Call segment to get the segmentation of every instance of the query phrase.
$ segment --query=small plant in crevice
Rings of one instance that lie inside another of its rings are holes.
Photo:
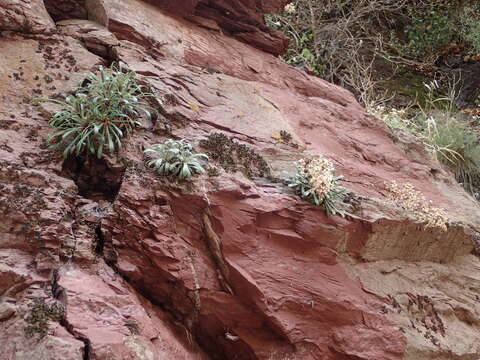
[[[216,177],[220,175],[221,174],[221,170],[218,167],[214,166],[208,166],[206,169],[206,171],[209,177]]]
[[[161,175],[168,176],[172,176],[180,180],[184,180],[197,174],[202,174],[206,172],[202,164],[208,160],[208,156],[205,154],[193,152],[193,146],[184,140],[176,140],[168,139],[162,144],[155,144],[143,152],[150,158],[146,162],[147,166],[152,168]]]
[[[281,130],[279,134],[280,134],[281,140],[286,143],[290,143],[292,140],[292,135],[288,132],[284,130]]]
[[[106,151],[111,153],[116,151],[122,146],[122,138],[140,124],[138,119],[142,113],[151,118],[150,106],[143,102],[148,98],[154,96],[147,89],[136,81],[134,72],[125,72],[113,65],[109,68],[100,67],[99,75],[92,73],[88,74],[73,95],[68,95],[64,100],[46,99],[36,99],[40,102],[48,102],[58,105],[61,109],[55,112],[49,123],[56,131],[48,137],[47,142],[51,149],[62,148],[64,157],[74,153],[78,155],[86,152],[96,155],[99,159]]]
[[[343,217],[351,214],[346,210],[353,205],[344,202],[348,196],[348,190],[338,184],[343,176],[334,176],[335,169],[333,163],[329,160],[322,156],[302,159],[296,163],[297,172],[294,178],[286,179],[288,186],[294,189],[301,198],[317,206],[323,206],[326,212],[327,216],[339,215]]]
[[[446,232],[449,219],[444,209],[440,208],[434,207],[432,201],[428,201],[422,193],[414,188],[410,183],[400,185],[393,181],[385,184],[388,192],[388,199],[401,207],[408,213],[415,218],[418,223],[424,224],[425,227],[440,228]]]
[[[289,132],[285,130],[281,130],[280,132],[276,132],[272,134],[272,138],[273,138],[279,142],[297,149],[299,148],[299,144],[298,144],[294,141],[292,136]]]
[[[200,141],[200,146],[206,150],[209,157],[219,163],[219,164],[225,171],[230,172],[242,171],[248,178],[269,176],[270,172],[269,166],[262,156],[256,153],[253,149],[246,145],[238,143],[223,133],[213,133],[206,139]]]
[[[31,304],[30,311],[25,320],[28,325],[24,329],[25,336],[29,338],[33,337],[37,334],[39,339],[45,337],[49,328],[49,322],[54,321],[59,322],[65,317],[65,309],[63,305],[57,301],[53,301],[52,303],[46,303],[44,298],[35,298]]]
[[[135,320],[127,319],[124,323],[125,327],[129,330],[132,335],[139,335],[140,333],[139,324]]]

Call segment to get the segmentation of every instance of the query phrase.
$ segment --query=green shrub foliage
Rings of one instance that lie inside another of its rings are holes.
[[[412,16],[410,24],[406,26],[404,30],[406,41],[399,47],[404,55],[417,59],[423,59],[439,52],[444,47],[454,40],[456,35],[457,31],[448,11],[444,10],[437,10],[433,8],[422,14],[416,14]]]

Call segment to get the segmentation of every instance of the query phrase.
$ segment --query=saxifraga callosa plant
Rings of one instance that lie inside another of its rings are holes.
[[[173,176],[180,180],[186,179],[196,174],[201,174],[206,173],[202,164],[208,160],[208,156],[201,153],[194,153],[192,145],[183,140],[176,140],[168,139],[162,144],[155,144],[151,147],[145,150],[144,152],[150,159],[146,161],[146,165],[152,168],[161,175],[168,176]]]
[[[69,95],[62,101],[51,99],[38,99],[37,101],[54,103],[62,108],[54,113],[48,124],[57,130],[47,138],[47,143],[51,149],[64,148],[63,152],[64,158],[73,153],[77,155],[87,152],[95,155],[100,159],[105,151],[112,153],[116,151],[122,146],[122,138],[140,124],[139,118],[143,112],[149,119],[151,117],[150,106],[144,102],[146,98],[155,96],[136,81],[134,72],[124,72],[119,66],[113,65],[109,68],[100,67],[98,75],[94,73],[88,74],[82,82],[83,86],[79,86],[73,95]]]
[[[326,212],[327,216],[339,215],[343,217],[350,214],[345,208],[351,206],[343,202],[347,196],[347,190],[338,184],[343,177],[334,175],[335,169],[333,163],[322,156],[315,156],[317,157],[303,159],[297,162],[296,166],[297,172],[294,178],[288,179],[286,181],[289,187],[293,188],[301,198],[317,206],[323,206]]]

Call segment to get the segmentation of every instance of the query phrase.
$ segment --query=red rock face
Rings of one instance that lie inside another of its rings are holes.
[[[59,33],[24,34],[10,22],[0,40],[0,206],[0,360],[25,359],[149,359],[376,360],[411,359],[474,359],[478,357],[480,262],[471,252],[479,221],[479,207],[420,146],[407,138],[392,140],[382,122],[367,115],[349,92],[292,68],[259,48],[275,53],[281,49],[273,42],[245,44],[247,37],[269,32],[261,26],[261,14],[281,9],[283,3],[202,2],[150,4],[136,0],[88,0],[84,5],[90,20],[63,20],[56,24]],[[52,107],[32,105],[31,98],[69,93],[87,72],[114,60],[137,72],[139,80],[150,85],[163,103],[158,120],[142,119],[142,126],[126,139],[121,152],[103,159],[64,158],[41,145],[51,131],[47,124]],[[222,132],[261,155],[271,167],[271,175],[249,179],[240,172],[198,176],[190,183],[171,183],[144,167],[142,149],[171,137],[187,139],[200,150],[198,142],[214,132]],[[359,219],[326,216],[323,210],[301,200],[281,182],[294,173],[294,162],[307,154],[322,154],[333,161],[347,188],[360,196]],[[437,204],[447,208],[452,221],[447,232],[423,228],[394,204],[385,201],[384,181],[410,182]],[[292,135],[292,143],[280,143],[275,135],[284,130]],[[172,17],[172,12],[190,20]],[[158,5],[169,8],[169,16]],[[246,23],[252,31],[243,32]]]
[[[401,359],[405,345],[403,335],[380,313],[383,303],[378,298],[363,291],[359,283],[350,278],[336,259],[336,247],[348,223],[327,219],[323,213],[298,204],[278,190],[242,184],[244,188],[233,192],[224,190],[205,194],[204,198],[148,189],[139,192],[140,179],[156,181],[147,174],[126,178],[111,215],[105,221],[103,231],[115,249],[118,270],[140,289],[172,311],[184,317],[184,323],[190,323],[202,344],[213,353],[218,353],[219,358],[234,358],[232,354],[238,354],[241,359],[267,359],[280,355],[285,358],[306,359],[316,358],[339,359],[345,354],[363,359]],[[120,225],[123,221],[131,224],[128,231]],[[236,340],[230,340],[227,334],[232,334]]]
[[[287,49],[288,43],[288,39],[280,32],[266,26],[263,15],[269,13],[276,13],[281,12],[288,1],[267,1],[263,2],[253,1],[220,0],[212,1],[186,0],[179,1],[162,0],[147,0],[147,2],[158,6],[173,14],[182,16],[205,27],[219,30],[231,36],[270,53],[277,55],[281,54]]]
[[[0,4],[0,31],[16,31],[29,34],[30,33],[51,33],[55,28],[54,24],[46,10],[42,0],[23,1],[13,0],[3,0]]]

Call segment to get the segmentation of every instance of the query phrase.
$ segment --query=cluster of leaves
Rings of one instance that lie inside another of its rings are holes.
[[[150,158],[146,162],[147,166],[152,168],[161,175],[168,176],[172,176],[180,180],[184,180],[191,177],[196,174],[202,174],[205,172],[202,163],[208,160],[208,156],[200,153],[194,153],[193,146],[183,140],[176,140],[168,139],[162,144],[155,144],[150,148],[147,149],[143,152]]]
[[[59,302],[46,303],[43,298],[35,298],[31,304],[30,311],[25,320],[29,324],[24,329],[25,336],[30,338],[36,335],[41,339],[46,336],[49,326],[49,321],[59,321],[65,316],[65,309]]]
[[[116,151],[122,146],[122,138],[140,124],[139,119],[142,113],[150,117],[150,107],[143,101],[147,98],[154,96],[143,86],[137,83],[134,72],[124,72],[113,64],[111,68],[100,68],[98,75],[93,73],[88,74],[81,86],[76,89],[74,95],[69,95],[62,101],[51,99],[40,99],[39,101],[51,102],[62,108],[55,112],[49,123],[56,131],[48,137],[47,142],[52,149],[62,147],[64,156],[74,153],[78,155],[88,152],[101,158],[105,151],[112,152]]]
[[[301,198],[317,206],[323,206],[326,212],[327,216],[339,215],[343,217],[350,214],[345,208],[350,206],[344,202],[348,195],[347,190],[339,184],[343,176],[334,176],[335,169],[330,160],[320,156],[312,158],[300,160],[296,165],[297,171],[295,177],[290,179],[286,179],[288,186],[294,189]]]
[[[249,178],[258,177],[262,177],[270,174],[270,170],[266,161],[252,149],[246,145],[238,143],[226,135],[221,133],[213,133],[206,139],[200,141],[200,146],[206,150],[209,157],[214,160],[219,162],[219,164],[225,171],[232,172],[240,170]]]
[[[288,131],[284,130],[280,130],[280,132],[276,132],[272,133],[271,137],[279,142],[290,146],[297,149],[299,148],[299,144],[294,141],[292,136]]]

